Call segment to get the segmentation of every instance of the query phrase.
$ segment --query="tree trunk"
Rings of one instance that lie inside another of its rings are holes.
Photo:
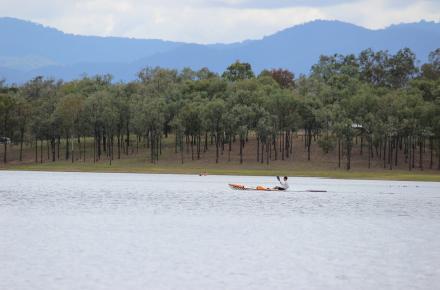
[[[349,140],[345,141],[347,142],[347,164],[346,169],[349,170],[351,169],[351,159],[352,143],[351,145],[352,141],[353,140]]]
[[[422,151],[424,141],[421,137],[420,139],[419,144],[419,166],[422,171],[424,170],[423,163],[423,149]]]
[[[438,141],[438,150],[437,154],[438,160],[437,169],[440,170],[440,138]]]
[[[108,139],[106,139],[107,146],[106,151],[109,162],[110,167],[112,164],[112,150],[111,145],[112,147],[112,141]]]
[[[393,156],[393,145],[392,138],[390,138],[389,143],[389,169],[392,170],[393,162],[392,158]]]
[[[191,138],[191,150],[192,160],[194,160],[194,135],[192,135]],[[217,141],[216,139],[216,144],[218,144]]]
[[[340,138],[338,138],[338,168],[341,168],[341,145]]]
[[[412,168],[415,168],[415,160],[416,146],[416,142],[412,141]]]
[[[230,158],[230,157],[232,149],[232,139],[230,135],[228,139],[229,143],[228,141],[229,145],[228,152],[228,161],[232,160]]]
[[[310,154],[311,148],[311,143],[312,137],[311,130],[309,130],[308,134],[307,143],[308,157],[308,161],[310,161],[310,156],[311,152]]]
[[[82,158],[82,154],[80,136],[78,135],[77,143],[78,147],[79,156],[79,160],[83,159]]]
[[[430,145],[429,143],[430,149],[430,169],[434,168],[433,167],[433,139],[431,136],[429,139]]]
[[[198,134],[197,139],[197,159],[200,160],[201,144],[201,138],[200,134]]]
[[[96,163],[96,154],[97,142],[97,138],[96,133],[95,131],[93,146],[93,163]]]
[[[44,140],[40,139],[40,163],[43,163],[43,141]]]
[[[290,155],[292,159],[292,161],[294,156],[293,153],[293,134],[290,134],[290,142],[289,140],[290,146]]]
[[[278,135],[280,136],[279,139],[280,139],[279,142],[280,146],[281,160],[284,160],[285,154],[284,149],[285,151],[285,137],[284,132],[282,132]]]
[[[368,168],[371,168],[371,156],[372,150],[371,137],[368,137]]]
[[[4,144],[4,152],[3,161],[6,165],[7,161],[7,143],[5,139]]]
[[[363,153],[363,136],[361,136],[360,141],[360,154],[362,157]]]
[[[56,158],[56,154],[55,152],[56,150],[55,137],[52,137],[51,140],[52,157],[52,162],[55,162]]]
[[[118,159],[122,158],[121,157],[121,139],[120,141],[121,137],[120,133],[119,131],[117,135],[117,139],[118,155]]]
[[[158,148],[159,146],[157,153],[157,160],[159,160],[159,154],[162,155],[162,136],[163,135],[159,134],[158,139]]]
[[[219,151],[220,147],[219,149],[220,146],[219,141],[220,143],[218,133],[216,133],[215,137],[216,153],[216,163],[219,163]]]
[[[408,167],[410,172],[412,169],[412,143],[411,145],[412,141],[412,137],[410,136],[408,139]]]
[[[35,163],[38,163],[38,140],[39,139],[35,138]]]
[[[161,153],[161,141],[162,137],[161,134],[158,134],[156,144],[156,162],[157,164],[159,160],[159,156]]]
[[[242,137],[240,135],[240,164],[244,163],[243,162],[243,149],[244,141]]]
[[[57,139],[58,139],[57,144],[57,160],[61,159],[60,158],[60,150],[61,140],[61,136],[58,136]]]
[[[129,123],[127,120],[126,127],[126,132],[127,136],[126,143],[126,155],[130,154],[129,153],[130,141],[130,136]]]
[[[83,136],[83,162],[87,161],[86,160],[86,136]]]
[[[71,162],[74,163],[74,138],[72,135],[71,142]]]
[[[103,134],[102,139],[103,140],[102,143],[103,148],[102,146],[104,152],[107,153],[107,157],[108,155],[108,147],[107,149],[108,145],[108,141],[106,137],[106,133],[104,129],[104,133],[103,131],[102,136]]]
[[[24,135],[24,131],[22,128],[20,131],[20,148],[19,159],[20,163],[22,161],[23,149]]]
[[[290,137],[290,142],[289,140],[290,146],[290,154],[292,157],[293,160],[293,141],[294,143],[293,138],[293,131],[290,135],[289,133]]]
[[[225,138],[224,133],[222,133],[221,137],[220,141],[221,139],[221,147],[222,149],[221,154],[223,157],[225,146]]]
[[[387,139],[385,136],[383,144],[383,159],[384,163],[383,167],[385,170],[386,166],[386,149],[387,143]]]
[[[260,141],[258,136],[257,139],[257,162],[259,162],[259,158],[260,152],[259,153],[260,147]]]
[[[69,160],[69,137],[67,136],[65,140],[66,143],[65,148],[65,160]]]
[[[179,137],[180,152],[181,158],[181,164],[184,164],[184,147],[183,149],[184,144],[183,139],[183,135],[182,135],[180,136]]]
[[[151,136],[150,134],[150,142],[148,143],[152,143],[150,145],[150,154],[151,156],[150,155],[151,163],[153,163],[154,165],[155,161],[155,149],[154,149],[155,147],[153,135],[150,131]]]
[[[271,145],[270,147],[270,142],[266,142],[266,164],[269,165],[269,153],[270,149]],[[269,138],[266,140],[269,141]]]

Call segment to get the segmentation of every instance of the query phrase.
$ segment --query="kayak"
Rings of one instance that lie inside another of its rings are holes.
[[[229,187],[234,190],[238,190],[257,191],[285,191],[283,190],[273,189],[273,188],[262,186],[251,187],[239,184],[229,184]],[[293,191],[296,192],[328,192],[325,190],[316,190],[310,189],[312,190]]]
[[[229,184],[229,186],[231,189],[238,190],[246,190],[263,191],[283,191],[281,190],[275,189],[267,187],[261,186],[253,187],[249,187],[244,185],[238,184]]]

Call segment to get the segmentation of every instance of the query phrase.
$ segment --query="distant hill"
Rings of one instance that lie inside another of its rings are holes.
[[[403,47],[410,47],[422,62],[426,61],[429,52],[440,47],[440,23],[422,21],[417,23],[393,25],[385,29],[373,30],[338,21],[315,21],[289,28],[258,40],[250,40],[240,43],[204,45],[157,40],[148,40],[114,37],[100,37],[66,34],[58,30],[30,22],[11,18],[0,18],[0,38],[3,42],[0,46],[0,78],[4,78],[10,83],[20,83],[38,75],[68,80],[80,77],[85,74],[90,75],[108,73],[114,75],[115,80],[132,80],[140,69],[146,66],[158,66],[180,69],[187,66],[196,69],[207,67],[217,72],[222,72],[231,63],[238,59],[251,63],[256,73],[265,68],[287,68],[296,74],[309,72],[310,68],[318,59],[321,54],[347,53],[358,53],[365,48],[384,49],[394,52]]]

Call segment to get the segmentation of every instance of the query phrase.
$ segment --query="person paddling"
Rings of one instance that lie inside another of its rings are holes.
[[[279,176],[277,176],[277,180],[280,182],[281,186],[276,186],[272,189],[281,190],[287,190],[289,188],[289,184],[287,183],[288,177],[286,176],[284,176],[283,181],[281,180]]]

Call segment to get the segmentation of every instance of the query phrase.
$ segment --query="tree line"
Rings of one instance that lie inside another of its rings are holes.
[[[173,138],[175,156],[183,163],[185,149],[192,159],[201,159],[201,153],[213,148],[215,152],[215,162],[219,162],[219,155],[226,152],[229,161],[234,143],[237,144],[241,163],[250,138],[256,138],[255,161],[268,164],[272,160],[287,160],[295,151],[293,139],[297,133],[304,136],[304,147],[311,160],[311,143],[316,143],[326,154],[338,154],[338,165],[350,170],[354,140],[360,139],[360,154],[368,154],[368,168],[373,160],[383,160],[383,166],[391,169],[399,164],[398,154],[403,155],[409,170],[419,166],[423,170],[424,159],[429,158],[429,167],[433,168],[435,161],[440,170],[440,49],[430,52],[427,64],[418,65],[415,54],[407,47],[391,54],[387,51],[364,50],[359,54],[321,56],[308,75],[296,76],[286,69],[264,70],[256,76],[250,64],[238,61],[232,64],[220,76],[206,68],[196,71],[186,68],[181,71],[156,67],[141,70],[136,81],[125,83],[114,83],[110,74],[88,77],[68,82],[37,77],[21,85],[7,85],[5,81],[0,81],[0,136],[9,137],[19,148],[19,160],[23,161],[23,146],[30,143],[35,152],[35,162],[43,162],[43,154],[48,154],[50,160],[85,160],[86,144],[93,144],[93,162],[118,159],[124,154],[128,155],[138,150],[141,143],[147,147],[149,162],[159,162],[165,139]],[[8,162],[8,142],[3,142],[3,163]]]

